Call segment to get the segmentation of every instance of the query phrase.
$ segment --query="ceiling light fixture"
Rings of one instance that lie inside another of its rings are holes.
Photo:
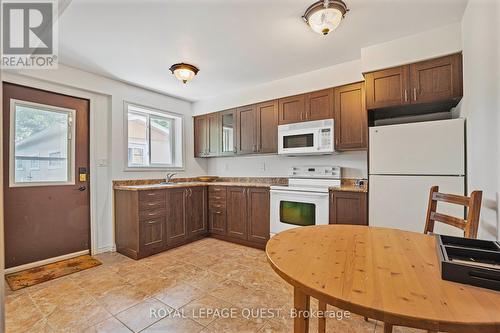
[[[306,11],[302,17],[306,23],[310,26],[312,30],[323,35],[326,35],[337,28],[349,10],[346,4],[341,0],[320,0],[310,6]]]
[[[191,81],[194,77],[199,71],[199,69],[195,66],[190,64],[184,63],[179,63],[172,65],[169,69],[175,77],[180,80],[185,84],[189,81]]]

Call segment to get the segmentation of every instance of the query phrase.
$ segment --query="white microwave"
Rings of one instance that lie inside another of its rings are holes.
[[[307,155],[330,154],[334,152],[334,119],[328,119],[326,120],[322,120],[305,122],[283,125],[278,126],[278,154],[283,155]]]

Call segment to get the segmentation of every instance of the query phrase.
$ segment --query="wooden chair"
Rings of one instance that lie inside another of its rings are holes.
[[[433,233],[435,222],[443,223],[462,229],[466,238],[476,238],[478,229],[482,197],[482,191],[473,191],[470,197],[451,194],[439,193],[439,186],[433,186],[430,190],[429,200],[424,234]],[[439,201],[463,206],[467,207],[467,214],[466,219],[455,217],[437,212],[437,204]],[[318,333],[324,333],[326,329],[326,322],[325,318],[318,318]],[[384,323],[384,333],[392,333],[393,325],[388,323]],[[326,311],[327,305],[326,303],[319,301],[319,311]],[[366,316],[364,320],[369,320]],[[428,331],[430,333],[432,333],[436,331]]]
[[[427,214],[426,223],[424,231],[425,234],[432,233],[434,229],[435,222],[440,222],[462,229],[466,238],[476,238],[478,229],[482,197],[482,191],[473,191],[470,197],[457,195],[440,193],[438,186],[433,186],[430,190],[429,200]],[[459,205],[467,206],[467,215],[466,219],[451,216],[437,212],[437,205],[438,201]]]

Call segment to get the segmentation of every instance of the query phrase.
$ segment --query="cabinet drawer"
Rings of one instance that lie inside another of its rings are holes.
[[[209,186],[209,194],[211,195],[220,196],[224,196],[225,198],[226,192],[226,187],[224,186]]]
[[[153,190],[151,191],[140,191],[139,196],[139,200],[142,201],[161,201],[165,199],[165,191],[161,190]]]
[[[165,217],[166,213],[166,210],[164,209],[157,209],[153,210],[141,211],[139,213],[139,217],[141,221],[163,217]]]
[[[166,203],[165,200],[160,200],[162,201],[140,201],[139,204],[139,210],[142,211],[147,211],[152,210],[163,209],[166,207]]]
[[[210,202],[209,205],[209,210],[210,212],[219,211],[225,211],[226,209],[226,205],[224,201],[224,203],[218,202]]]

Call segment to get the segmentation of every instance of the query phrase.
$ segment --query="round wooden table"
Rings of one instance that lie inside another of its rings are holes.
[[[273,269],[284,279],[294,287],[294,306],[297,311],[309,311],[309,296],[339,308],[392,325],[398,325],[435,331],[496,333],[500,332],[500,292],[441,280],[440,266],[434,236],[384,228],[344,225],[326,225],[324,226],[300,227],[280,233],[269,240],[266,247],[268,259]],[[298,315],[294,320],[294,333],[308,332],[308,317]]]

